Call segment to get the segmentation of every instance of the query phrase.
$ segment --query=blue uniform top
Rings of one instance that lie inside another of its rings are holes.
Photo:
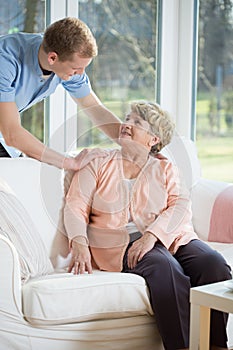
[[[65,89],[74,97],[79,98],[86,96],[90,93],[91,89],[90,81],[86,73],[72,76],[67,82],[63,80],[53,73],[47,78],[44,77],[38,61],[38,52],[43,38],[43,34],[16,33],[0,37],[0,102],[15,102],[18,108],[19,112],[22,112],[38,102],[44,99],[53,93],[58,85],[62,84]],[[17,156],[18,152],[11,147],[6,147],[3,138],[0,132],[0,142],[5,146],[12,157]]]

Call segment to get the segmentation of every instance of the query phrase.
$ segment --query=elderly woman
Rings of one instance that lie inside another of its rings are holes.
[[[189,348],[189,292],[191,287],[224,280],[231,279],[230,269],[221,255],[198,239],[191,222],[192,216],[189,195],[180,178],[176,166],[157,153],[171,140],[175,126],[167,114],[155,103],[134,103],[120,130],[119,139],[120,149],[105,151],[75,174],[66,198],[64,213],[65,224],[72,249],[72,258],[69,270],[77,274],[92,273],[92,267],[108,271],[118,271],[134,273],[144,277],[149,288],[151,303],[165,349],[171,350]],[[227,346],[226,325],[228,315],[213,310],[211,326],[211,343],[215,348]]]

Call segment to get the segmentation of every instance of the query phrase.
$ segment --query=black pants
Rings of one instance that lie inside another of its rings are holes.
[[[3,147],[1,143],[0,144],[0,157],[10,157],[9,153],[8,153],[4,147]]]
[[[10,155],[2,145],[0,142],[0,157],[4,157],[11,158],[11,156]],[[19,157],[23,157],[23,156],[22,152],[19,156]]]
[[[180,247],[175,255],[171,255],[165,247],[159,243],[155,244],[154,248],[146,254],[134,269],[130,270],[127,265],[127,251],[124,257],[123,272],[135,273],[145,278],[150,292],[151,303],[155,316],[157,324],[165,349],[170,350],[180,349],[189,347],[190,306],[189,300],[190,288],[193,287],[220,281],[227,280],[232,278],[230,268],[222,256],[203,242],[198,240],[194,240],[186,245]],[[227,347],[227,339],[226,328],[228,315],[219,311],[211,310],[211,325],[210,344],[222,347]],[[127,248],[129,249],[132,244]]]

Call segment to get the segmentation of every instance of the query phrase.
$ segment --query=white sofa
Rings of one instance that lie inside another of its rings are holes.
[[[69,259],[68,243],[65,236],[57,229],[63,196],[63,171],[28,158],[20,158],[16,159],[0,158],[0,183],[4,180],[12,189],[30,216],[35,227],[31,227],[44,245],[45,252],[53,264],[54,271],[45,275],[33,276],[22,283],[22,258],[10,238],[0,233],[0,254],[1,258],[0,271],[0,337],[1,349],[8,350],[79,350],[118,349],[125,350],[138,349],[159,350],[163,348],[149,302],[148,291],[143,278],[132,274],[110,273],[95,271],[93,275],[74,276],[65,272]],[[207,240],[213,205],[218,194],[231,184],[210,181],[202,178],[194,144],[190,141],[175,136],[171,145],[164,150],[164,154],[177,164],[183,174],[190,189],[193,203],[193,213],[194,227],[201,238]],[[233,265],[233,240],[232,243],[211,242],[210,244],[223,253],[229,264]],[[229,346],[233,346],[233,326],[231,318],[228,326],[229,340]],[[37,248],[34,255],[25,257],[35,263]]]

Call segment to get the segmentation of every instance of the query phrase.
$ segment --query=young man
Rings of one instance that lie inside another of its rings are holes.
[[[108,110],[104,106],[92,90],[89,79],[85,72],[86,68],[97,54],[97,47],[95,39],[86,24],[76,18],[67,17],[50,25],[43,34],[16,33],[0,37],[0,156],[18,157],[22,152],[28,156],[60,168],[77,170],[79,166],[78,159],[65,157],[61,154],[47,147],[20,125],[20,113],[53,93],[58,85],[62,84],[77,104],[84,109],[94,124],[98,126],[110,137],[114,139],[118,137],[120,120]]]

